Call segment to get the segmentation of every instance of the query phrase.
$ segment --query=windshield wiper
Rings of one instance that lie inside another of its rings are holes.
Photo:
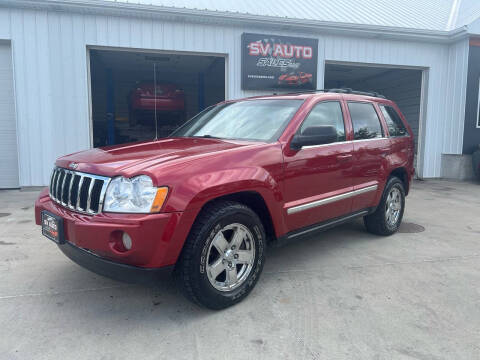
[[[207,138],[220,139],[219,137],[214,136],[207,134],[206,135],[196,136],[197,137]]]

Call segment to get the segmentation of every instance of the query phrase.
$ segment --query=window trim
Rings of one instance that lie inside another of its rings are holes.
[[[410,136],[410,135],[407,128],[404,123],[403,120],[398,112],[393,106],[386,104],[380,103],[382,104],[378,104],[379,107],[382,115],[385,121],[386,127],[388,131],[388,137],[391,138],[397,138],[406,137]],[[403,135],[391,135],[388,126],[385,116],[383,113],[382,108],[387,108],[385,107],[389,107],[391,108],[396,112],[400,119],[404,128],[406,133]]]
[[[336,102],[339,104],[342,115],[343,122],[344,128],[345,140],[333,142],[332,143],[324,144],[313,145],[302,147],[302,149],[307,149],[316,147],[321,146],[336,144],[349,142],[347,134],[346,119],[344,110],[342,104],[342,100],[340,99],[328,99],[326,100],[321,100],[314,103],[309,111],[305,116],[299,125],[295,132],[293,136],[299,134],[304,123],[310,115],[317,105],[324,103],[332,102]]]
[[[478,90],[478,94],[477,111],[476,124],[476,128],[480,128],[480,78],[479,76]]]
[[[386,135],[386,130],[382,121],[381,117],[380,117],[374,102],[367,101],[347,100],[346,103],[352,128],[353,141],[368,141],[385,139],[389,138]],[[383,136],[379,137],[366,139],[355,139],[355,132],[354,123],[351,114],[350,109],[348,106],[349,103],[358,103],[369,104],[373,107],[374,111],[377,116],[381,130]],[[383,118],[383,113],[382,116]]]

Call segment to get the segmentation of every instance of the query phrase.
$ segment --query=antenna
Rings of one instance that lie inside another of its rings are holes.
[[[156,64],[155,61],[153,65],[154,71],[154,109],[155,129],[155,136],[154,141],[158,140],[158,132],[157,113],[157,90],[156,71]]]

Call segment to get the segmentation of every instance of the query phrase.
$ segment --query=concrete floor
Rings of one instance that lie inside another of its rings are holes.
[[[359,221],[329,231],[318,236],[277,249],[270,249],[263,274],[255,289],[247,299],[233,308],[216,312],[197,307],[183,298],[170,280],[154,288],[119,283],[96,275],[70,262],[34,225],[32,204],[38,192],[0,191],[0,212],[10,214],[0,218],[0,359],[242,359],[480,359],[480,184],[439,181],[416,182],[408,199],[404,222],[422,225],[426,231],[418,233],[400,233],[387,238],[376,237],[365,232]]]

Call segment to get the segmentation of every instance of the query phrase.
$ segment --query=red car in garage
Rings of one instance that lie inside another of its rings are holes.
[[[278,79],[278,84],[281,85],[301,85],[309,83],[313,82],[312,81],[312,74],[303,72],[292,72],[290,73],[281,75]]]
[[[185,98],[183,90],[173,84],[157,84],[156,89],[152,82],[143,82],[138,84],[136,88],[129,94],[130,113],[131,112],[130,120],[135,123],[135,114],[141,111],[154,111],[176,113],[183,113],[185,108]]]

